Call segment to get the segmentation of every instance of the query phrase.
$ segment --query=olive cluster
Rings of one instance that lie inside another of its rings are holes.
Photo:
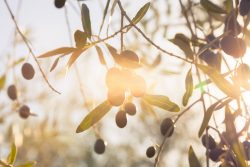
[[[134,104],[131,102],[127,102],[126,104],[125,102],[124,109],[119,110],[117,113],[115,118],[116,124],[119,128],[124,128],[127,124],[127,116],[126,116],[127,114],[132,116],[136,114],[136,108],[135,104]]]
[[[173,120],[170,118],[166,118],[161,122],[160,131],[162,135],[162,136],[166,137],[170,137],[172,136],[174,131],[174,126],[175,128]],[[155,156],[156,152],[156,150],[157,150],[155,146],[151,146],[147,148],[146,152],[146,156],[149,158],[151,158]]]
[[[135,97],[141,97],[145,94],[146,88],[146,84],[144,79],[140,76],[131,72],[130,70],[126,69],[121,69],[114,67],[110,69],[109,69],[106,76],[106,84],[108,88],[108,99],[111,105],[115,106],[119,106],[122,105],[125,99],[125,93],[129,91]]]
[[[239,163],[233,151],[229,149],[227,144],[233,144],[228,140],[230,140],[230,136],[225,132],[224,132],[220,135],[224,137],[223,138],[219,143],[216,143],[216,142],[212,136],[208,134],[203,135],[201,139],[202,141],[203,146],[207,148],[208,150],[208,156],[212,161],[217,162],[221,161],[220,167],[235,167],[239,166],[237,164]],[[246,157],[246,160],[250,160],[250,142],[247,140],[242,143],[241,143],[244,149]],[[226,139],[226,143],[225,141]]]
[[[34,76],[35,75],[35,71],[33,67],[30,63],[24,63],[22,66],[21,71],[23,78],[27,80],[31,80]],[[16,86],[13,84],[12,84],[8,86],[7,90],[7,94],[8,96],[11,100],[16,101],[18,99],[18,95]],[[26,119],[31,115],[30,110],[30,108],[26,105],[21,105],[21,107],[19,107],[18,111],[19,115],[21,118]]]

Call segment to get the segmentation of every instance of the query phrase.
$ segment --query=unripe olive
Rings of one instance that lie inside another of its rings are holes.
[[[126,50],[122,52],[121,52],[120,56],[118,60],[118,64],[119,64],[124,67],[129,68],[138,68],[139,64],[139,59],[138,55],[134,52],[130,50]]]
[[[98,139],[97,139],[94,145],[94,151],[98,154],[103,154],[105,151],[105,146],[106,148],[104,140],[100,138]]]
[[[172,119],[168,118],[165,118],[162,122],[160,128],[161,133],[163,136],[167,135],[167,137],[173,136],[172,135],[174,131],[174,121],[173,123]]]
[[[22,69],[21,69],[23,77],[28,80],[31,80],[34,76],[35,75],[35,71],[33,67],[30,63],[25,63],[22,65]]]
[[[64,7],[66,0],[56,0],[54,1],[55,7],[60,8]]]
[[[26,105],[24,105],[20,107],[18,113],[19,111],[19,116],[24,119],[27,119],[30,115],[30,108]]]
[[[125,88],[123,84],[122,85],[123,78],[122,74],[123,76],[123,74],[121,70],[115,67],[114,67],[110,69],[109,69],[106,75],[106,84],[109,89],[115,89],[117,88],[126,90],[125,89]]]
[[[153,146],[151,146],[147,148],[146,152],[146,156],[149,158],[150,158],[154,157],[156,152],[156,148]]]
[[[134,75],[131,80],[130,86],[130,90],[133,96],[137,97],[141,97],[145,95],[144,94],[146,93],[146,83],[144,79],[140,76],[136,75]]]
[[[209,151],[209,157],[212,161],[217,162],[219,161],[223,153],[226,153],[224,152],[226,151],[221,148],[215,148]]]
[[[206,147],[208,143],[208,147],[206,148],[210,149],[214,149],[216,147],[216,143],[214,139],[211,135],[206,135],[206,134],[202,136],[202,143],[204,147]]]
[[[247,15],[250,10],[250,1],[248,0],[241,0],[240,3],[239,7],[239,11],[240,15],[244,16]]]
[[[135,115],[136,113],[136,108],[135,104],[134,104],[131,102],[127,102],[124,107],[126,113],[128,113],[130,115]]]
[[[115,120],[116,120],[116,125],[120,128],[124,128],[127,124],[127,119],[125,111],[121,110],[117,112]]]
[[[14,85],[10,85],[7,90],[8,97],[12,100],[16,100],[17,98],[17,93],[16,86]]]
[[[122,105],[125,99],[125,92],[119,89],[109,89],[108,92],[108,100],[112,106],[118,106]]]
[[[243,56],[244,56],[244,55],[246,51],[246,45],[244,41],[242,39],[228,35],[229,36],[225,36],[221,41],[220,44],[222,49],[226,54],[230,55],[235,58],[239,58]]]

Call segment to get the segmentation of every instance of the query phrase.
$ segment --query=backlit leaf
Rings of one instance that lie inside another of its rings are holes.
[[[179,112],[180,110],[179,106],[173,102],[167,97],[162,95],[145,95],[143,98],[145,101],[151,105],[153,105],[168,111],[173,112]]]
[[[3,74],[0,78],[0,90],[4,88],[3,87],[5,86],[6,79],[6,76],[4,75]]]
[[[103,53],[100,47],[99,46],[95,46],[98,56],[99,60],[101,64],[105,65],[106,63]]]
[[[208,0],[200,0],[201,5],[202,5],[207,11],[216,13],[225,14],[226,12],[226,11],[217,5],[212,2]]]
[[[188,154],[189,164],[190,167],[202,167],[192,147],[193,146],[190,146]]]
[[[7,163],[11,165],[13,165],[15,161],[16,157],[17,151],[16,145],[13,143],[11,147],[11,150],[7,158]]]
[[[186,106],[188,103],[189,99],[191,96],[193,92],[193,82],[192,73],[191,69],[190,69],[187,74],[185,82],[186,91],[183,97],[182,102],[183,106]]]
[[[138,11],[136,15],[132,20],[133,24],[136,24],[144,17],[148,10],[150,6],[150,2],[147,3]]]
[[[70,47],[60,47],[62,48],[58,48],[54,50],[47,52],[37,57],[40,58],[44,58],[53,56],[61,54],[69,54],[74,51],[76,50],[76,48]]]
[[[51,67],[50,72],[52,72],[55,68],[57,65],[59,61],[60,57],[57,57],[54,62],[52,66]]]
[[[31,162],[27,162],[22,164],[17,165],[16,167],[32,167],[36,165],[36,161],[29,161]]]
[[[234,98],[238,98],[240,95],[240,90],[238,89],[224,78],[222,74],[221,74],[215,69],[211,67],[203,65],[197,64],[197,67],[203,71],[206,75],[208,75],[211,80],[216,84],[219,89],[229,96]]]
[[[74,38],[75,42],[77,48],[81,48],[82,47],[86,44],[87,40],[87,34],[86,33],[79,30],[76,30],[74,34]]]
[[[82,24],[83,28],[86,33],[88,38],[91,38],[92,33],[91,26],[91,22],[89,12],[89,10],[86,4],[82,4],[81,14]]]
[[[72,54],[67,64],[67,66],[68,70],[71,66],[76,60],[87,48],[83,48],[85,49],[79,49],[72,53]]]
[[[82,121],[78,127],[76,131],[76,133],[79,133],[84,131],[88,129],[100,120],[105,114],[109,112],[112,107],[108,101],[105,101],[99,105],[86,116]]]

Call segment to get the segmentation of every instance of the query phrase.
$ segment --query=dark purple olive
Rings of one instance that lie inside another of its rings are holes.
[[[219,161],[223,153],[226,153],[224,152],[226,151],[221,148],[215,148],[209,151],[209,157],[212,161],[217,162]]]
[[[163,136],[167,135],[167,137],[173,136],[172,135],[174,131],[174,121],[173,123],[172,119],[168,118],[165,118],[162,122],[160,128],[161,133]]]
[[[151,146],[147,148],[146,152],[146,156],[149,158],[155,157],[154,156],[156,152],[156,150],[154,146]]]
[[[136,113],[136,108],[135,104],[134,104],[131,102],[127,102],[124,107],[125,112],[130,115],[135,115]]]
[[[23,77],[28,80],[31,80],[34,76],[35,75],[35,71],[33,67],[30,63],[25,63],[22,65],[22,69],[21,69]]]
[[[214,149],[216,147],[216,143],[214,139],[211,135],[206,135],[206,134],[202,136],[202,142],[203,146],[208,148],[209,149]]]
[[[116,124],[119,128],[123,128],[127,125],[127,121],[126,112],[122,110],[121,110],[117,112],[115,120],[116,120]]]
[[[248,14],[250,10],[250,1],[248,0],[241,0],[240,3],[239,7],[239,11],[240,15],[244,16]]]
[[[19,116],[24,119],[27,119],[30,115],[30,108],[26,105],[24,105],[20,107],[18,113],[19,111]]]
[[[64,7],[66,0],[56,0],[54,1],[55,7],[60,8]]]
[[[16,100],[17,98],[17,93],[16,86],[14,85],[10,85],[7,90],[8,97],[12,100]]]
[[[94,145],[94,151],[98,154],[103,154],[105,151],[105,146],[106,148],[104,140],[99,138],[100,139],[97,139]]]

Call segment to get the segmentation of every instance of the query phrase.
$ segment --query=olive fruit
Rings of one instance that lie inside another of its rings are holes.
[[[127,102],[124,107],[126,113],[130,115],[135,115],[136,113],[136,108],[135,104],[134,104],[131,102]]]
[[[138,55],[134,52],[130,50],[126,50],[122,52],[121,53],[118,60],[118,64],[124,67],[129,68],[138,68],[139,66],[139,59]]]
[[[110,89],[119,89],[124,91],[126,88],[126,84],[124,82],[124,78],[125,72],[115,67],[114,67],[110,69],[109,69],[106,75],[106,84],[109,90]]]
[[[26,105],[24,105],[20,107],[18,113],[19,111],[19,116],[24,119],[27,119],[29,117],[30,113],[30,108]]]
[[[215,34],[210,33],[212,34],[207,35],[206,38],[207,43],[209,43],[216,39],[217,38],[213,35]],[[216,41],[216,43],[215,41],[211,47],[212,49],[216,49],[219,48],[219,40]]]
[[[23,77],[28,80],[31,80],[34,76],[35,75],[35,71],[33,67],[30,63],[25,63],[22,65],[22,69],[21,69]]]
[[[240,15],[244,16],[247,15],[250,10],[250,1],[248,0],[241,0],[239,7],[239,11]]]
[[[121,110],[117,112],[115,120],[116,120],[116,123],[119,128],[124,128],[127,124],[127,119],[125,111]]]
[[[99,138],[100,139],[97,139],[94,145],[94,151],[98,154],[103,154],[105,151],[105,143],[103,139]]]
[[[165,118],[162,122],[160,128],[161,133],[163,136],[167,135],[167,137],[173,136],[172,135],[174,131],[174,121],[173,123],[172,119],[168,118]]]
[[[11,100],[16,100],[17,98],[17,93],[16,86],[14,85],[10,85],[7,90],[7,94],[8,96]]]
[[[242,39],[229,35],[222,38],[222,39],[220,43],[222,49],[226,54],[230,55],[235,58],[239,58],[243,56],[244,56],[244,55],[246,51],[246,45],[244,41]]]
[[[108,92],[108,100],[112,106],[118,106],[122,105],[125,99],[125,92],[118,89],[110,89]]]
[[[147,148],[146,152],[146,156],[149,158],[155,157],[154,156],[156,152],[156,148],[153,146],[151,146]]]
[[[209,49],[206,50],[202,53],[199,55],[199,58],[205,61],[209,66],[214,67],[219,71],[220,71],[221,65],[221,58],[220,54],[216,54],[212,51]]]
[[[225,153],[225,149],[224,151],[222,148],[215,148],[209,151],[209,157],[212,161],[216,162],[219,161],[222,154]]]
[[[144,95],[146,91],[146,83],[144,79],[141,76],[135,75],[131,78],[131,82],[129,88],[130,86],[130,90],[133,96],[137,97],[141,97],[144,96]]]
[[[54,1],[55,7],[60,8],[62,8],[65,4],[66,0],[56,0]]]
[[[206,148],[210,149],[214,149],[216,147],[216,143],[214,139],[211,135],[206,135],[206,134],[202,136],[202,143],[205,148],[208,144],[208,147]]]
[[[77,48],[81,48],[82,47],[86,44],[87,38],[87,34],[86,33],[79,30],[76,30],[74,34],[75,43]]]

